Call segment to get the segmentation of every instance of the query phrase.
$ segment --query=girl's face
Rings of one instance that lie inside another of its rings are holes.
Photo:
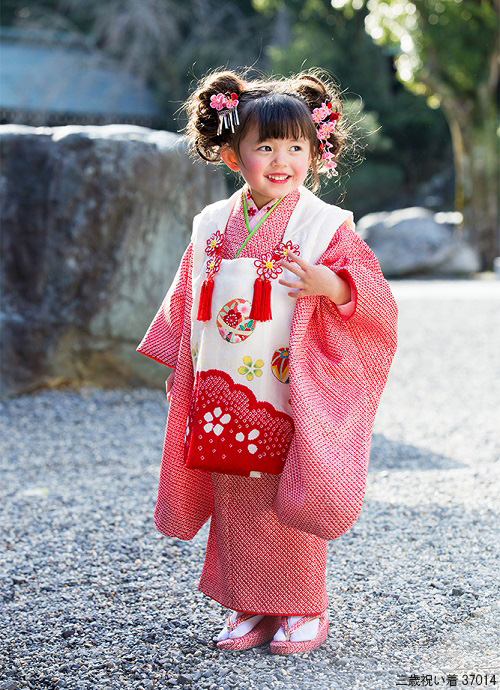
[[[310,144],[308,139],[271,139],[263,141],[258,140],[258,127],[254,124],[242,139],[240,143],[240,154],[239,159],[233,150],[228,147],[220,151],[221,155],[226,164],[234,171],[240,171],[251,190],[253,199],[259,209],[274,198],[283,197],[298,188],[304,181],[308,171],[310,162]]]

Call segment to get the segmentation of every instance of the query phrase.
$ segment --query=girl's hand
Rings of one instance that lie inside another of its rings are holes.
[[[171,393],[170,392],[173,385],[175,374],[175,370],[173,370],[170,374],[166,380],[166,390],[167,400],[170,402]]]
[[[289,281],[278,279],[279,283],[286,286],[299,289],[297,291],[288,293],[289,297],[298,298],[311,295],[324,295],[328,297],[337,304],[343,304],[349,302],[351,298],[351,289],[348,283],[334,273],[331,269],[324,265],[314,265],[302,259],[297,255],[289,250],[287,256],[291,258],[292,262],[282,259],[277,263],[298,276],[299,280]]]

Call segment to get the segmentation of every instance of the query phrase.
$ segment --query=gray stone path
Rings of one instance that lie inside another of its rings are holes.
[[[450,687],[445,674],[457,674],[456,687],[463,687],[467,673],[500,675],[498,623],[498,499],[500,340],[500,282],[489,280],[461,281],[390,281],[399,306],[399,346],[376,419],[366,500],[358,521],[342,538],[329,543],[329,588],[331,629],[327,644],[307,655],[280,657],[270,655],[267,647],[234,654],[218,652],[213,641],[224,620],[226,610],[197,591],[208,525],[189,543],[163,537],[154,529],[153,515],[167,406],[162,390],[108,391],[47,391],[1,402],[1,439],[0,688],[139,689],[176,687],[212,688],[390,689],[410,684],[410,676],[434,675],[433,687]],[[165,370],[158,364],[159,386],[163,386]]]

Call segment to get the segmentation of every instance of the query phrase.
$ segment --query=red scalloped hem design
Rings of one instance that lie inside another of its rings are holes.
[[[184,457],[185,464],[188,468],[246,476],[253,472],[278,474],[282,471],[294,429],[292,417],[286,413],[277,410],[268,401],[258,401],[251,389],[234,381],[225,371],[214,369],[196,373],[192,406],[187,423]]]

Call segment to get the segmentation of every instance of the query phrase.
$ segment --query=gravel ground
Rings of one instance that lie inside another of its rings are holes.
[[[45,391],[2,401],[2,490],[0,588],[0,688],[147,689],[185,685],[197,688],[387,689],[425,682],[409,678],[433,674],[433,687],[454,684],[445,675],[457,673],[456,687],[463,686],[465,673],[500,675],[498,629],[495,625],[497,583],[495,463],[499,456],[498,414],[500,282],[493,280],[455,281],[390,281],[399,305],[399,346],[376,420],[366,500],[360,518],[345,535],[329,544],[328,574],[331,630],[327,642],[313,653],[289,657],[271,656],[267,646],[238,653],[218,652],[214,642],[227,611],[197,590],[208,530],[207,524],[190,543],[166,538],[155,530],[153,517],[167,406],[162,390],[107,391],[95,389]],[[164,371],[158,364],[158,379],[163,387]]]

